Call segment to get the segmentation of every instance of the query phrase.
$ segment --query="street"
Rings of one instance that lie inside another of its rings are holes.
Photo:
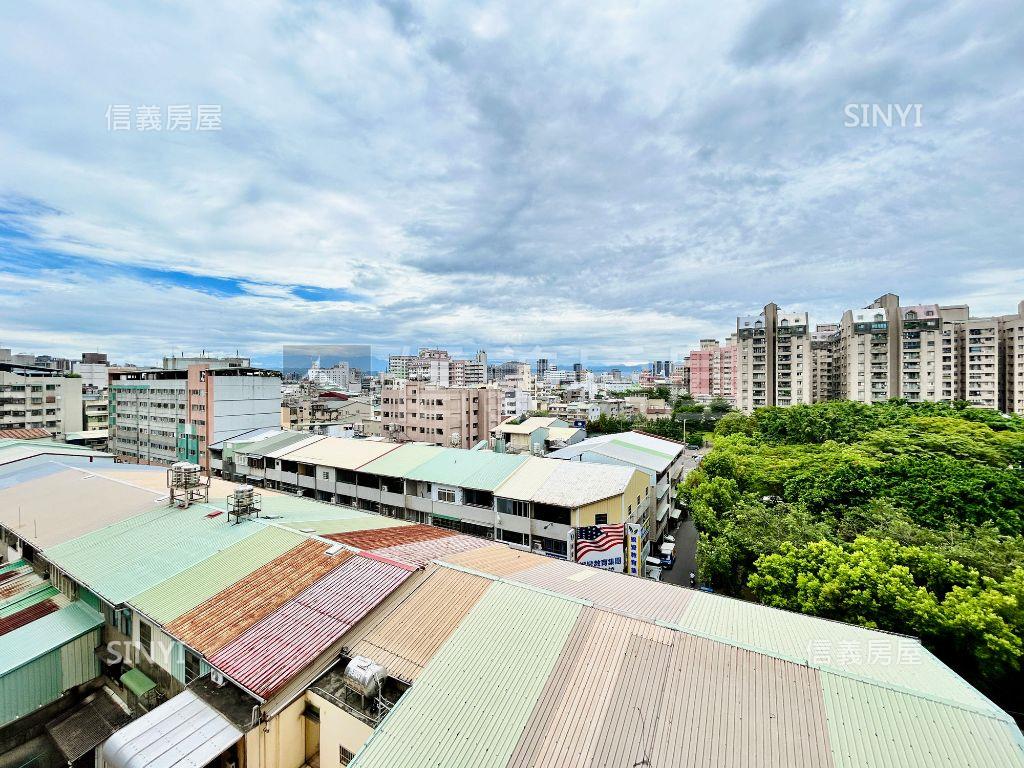
[[[675,527],[667,529],[667,534],[675,536],[676,548],[676,561],[672,568],[662,572],[662,582],[685,586],[690,586],[689,577],[690,572],[697,573],[696,552],[698,533],[691,518],[687,515],[685,519],[680,521]],[[696,468],[697,464],[696,458],[708,451],[706,449],[698,452],[685,451],[683,472],[680,482],[684,480],[689,472]]]

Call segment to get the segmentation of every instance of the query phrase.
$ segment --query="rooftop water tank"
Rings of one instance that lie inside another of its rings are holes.
[[[387,671],[383,666],[366,657],[356,656],[348,664],[344,673],[344,680],[347,686],[359,695],[372,698],[377,695],[387,676]]]

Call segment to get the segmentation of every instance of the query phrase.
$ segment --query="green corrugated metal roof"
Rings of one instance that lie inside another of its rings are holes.
[[[19,560],[7,563],[0,566],[0,574],[6,573],[12,570],[15,570],[28,564],[28,562],[23,559],[19,559]]]
[[[371,515],[362,515],[358,517],[320,520],[292,521],[282,524],[293,530],[306,532],[318,535],[334,534],[394,527],[412,524],[400,519]]]
[[[46,583],[40,585],[27,593],[23,593],[0,604],[0,618],[4,618],[60,594],[58,590],[50,584]]]
[[[12,631],[0,637],[0,677],[70,642],[93,629],[102,625],[103,621],[101,614],[79,601]]]
[[[616,438],[610,441],[612,444],[622,446],[638,452],[644,453],[668,460],[672,459],[674,455],[660,451],[626,440]]]
[[[401,446],[379,458],[372,461],[360,468],[359,472],[364,472],[393,477],[403,477],[413,470],[436,456],[445,449],[439,447],[422,444],[410,443]]]
[[[123,684],[138,697],[142,697],[147,693],[156,688],[156,683],[137,668],[132,668],[120,677],[120,682]]]
[[[375,730],[352,764],[353,768],[444,766],[448,768],[505,768],[549,675],[581,611],[580,604],[499,582],[490,587],[390,713]],[[453,743],[458,745],[458,751],[447,751]]]
[[[303,497],[283,494],[264,494],[262,498],[262,516],[270,518],[275,518],[277,522],[293,520],[310,520],[349,519],[359,517],[373,517],[370,513],[358,510],[354,508],[317,501]]]
[[[459,449],[444,449],[441,453],[410,471],[406,476],[410,479],[441,484],[492,491],[512,474],[527,460],[527,456],[468,451]]]
[[[137,515],[47,549],[45,557],[113,605],[122,603],[229,546],[262,530],[264,525],[257,521],[244,521],[240,524],[229,524],[225,513],[213,518],[206,516],[219,510],[214,506],[200,504],[184,509],[166,507]]]
[[[270,526],[228,547],[147,590],[131,600],[131,605],[160,624],[165,624],[194,608],[207,599],[304,541],[306,537],[298,533]]]
[[[991,702],[940,662],[915,639],[871,630],[851,625],[773,608],[742,600],[695,592],[674,627],[688,632],[825,670],[832,670],[936,699],[991,712],[996,711]]]
[[[1004,719],[953,706],[946,706],[926,698],[910,695],[840,675],[823,672],[821,676],[831,747],[835,768],[888,768],[895,765],[905,768],[932,768],[939,765],[961,768],[1024,768],[1024,748],[1019,731],[1009,718]]]

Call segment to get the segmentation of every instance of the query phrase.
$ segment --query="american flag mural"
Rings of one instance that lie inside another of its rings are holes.
[[[623,548],[625,529],[625,524],[608,524],[582,527],[577,530],[576,557],[577,562],[617,571],[623,571]]]

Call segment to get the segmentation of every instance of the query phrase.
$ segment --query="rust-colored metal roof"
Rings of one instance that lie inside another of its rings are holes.
[[[357,555],[348,558],[346,562],[261,621],[235,640],[225,645],[209,659],[211,663],[245,688],[263,699],[267,699],[304,668],[313,662],[357,622],[382,601],[410,575],[410,570],[369,557]]]
[[[432,561],[439,559],[443,560],[462,552],[492,546],[487,540],[472,536],[457,534],[450,536],[395,546],[376,550],[376,554],[419,567],[423,566]]]
[[[4,581],[0,586],[0,601],[5,601],[43,583],[43,580],[33,572],[31,566],[27,566],[27,571],[24,569],[18,569],[18,573]]]
[[[7,582],[33,572],[33,568],[31,564],[25,564],[0,573],[0,585],[6,585]]]
[[[591,602],[596,606],[646,620],[671,622],[682,613],[694,592],[677,586],[644,579],[628,578],[620,574],[549,558],[542,558],[542,562],[535,567],[509,575],[511,580]]]
[[[0,430],[0,439],[16,439],[23,440],[46,439],[50,439],[54,436],[50,431],[40,428],[18,428],[10,429]]]
[[[459,566],[475,570],[498,577],[505,577],[539,565],[549,560],[543,556],[533,554],[512,549],[506,545],[496,544],[459,553],[447,558],[446,561]]]
[[[425,580],[389,614],[350,643],[351,654],[369,657],[387,668],[389,674],[412,683],[422,670],[492,583],[491,579],[449,569],[434,567]]]
[[[332,556],[325,555],[328,545],[321,541],[308,540],[215,595],[167,625],[167,631],[208,657],[265,618],[323,576],[343,564],[353,555],[345,550]]]
[[[4,635],[37,619],[55,612],[62,606],[50,598],[11,615],[0,619],[0,636]]]
[[[411,525],[364,530],[332,534],[327,534],[325,538],[344,543],[362,550],[375,550],[400,545],[457,535],[453,532],[432,526],[415,524]]]

